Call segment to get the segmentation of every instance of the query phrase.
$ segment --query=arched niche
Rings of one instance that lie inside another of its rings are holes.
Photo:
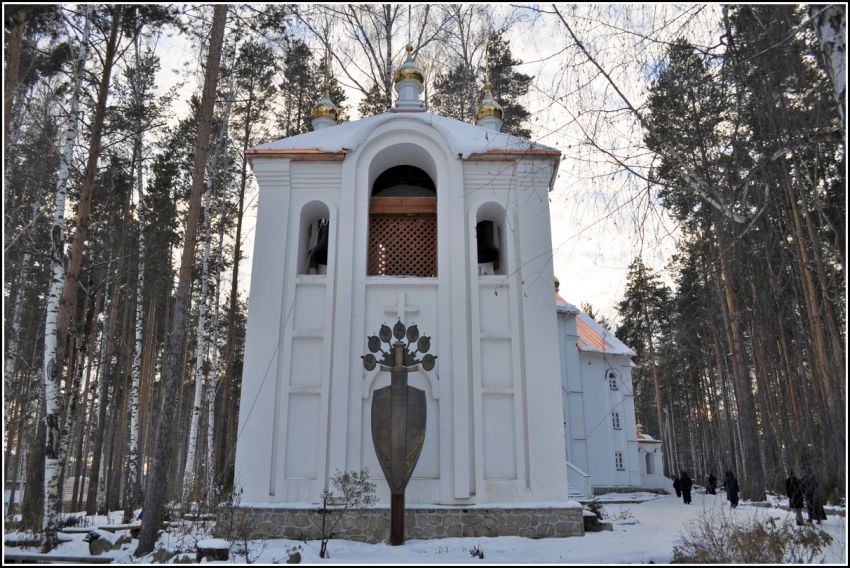
[[[370,190],[369,213],[369,232],[367,276],[400,276],[437,277],[437,185],[434,178],[436,167],[430,156],[421,148],[413,144],[398,144],[385,149],[374,158],[369,167]]]
[[[504,208],[500,205],[495,203],[486,203],[479,208],[476,215],[476,237],[475,248],[477,259],[479,276],[492,275],[502,275],[507,274],[506,233],[505,221],[506,217]]]
[[[301,209],[298,254],[298,274],[326,274],[327,270],[330,233],[330,215],[327,205],[319,201],[313,201],[304,205]]]

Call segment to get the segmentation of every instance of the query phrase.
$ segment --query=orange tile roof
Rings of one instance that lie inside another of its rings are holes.
[[[604,338],[592,329],[580,318],[576,318],[576,326],[579,337],[579,342],[584,342],[585,346],[589,346],[602,351],[607,350],[610,346],[604,339]]]

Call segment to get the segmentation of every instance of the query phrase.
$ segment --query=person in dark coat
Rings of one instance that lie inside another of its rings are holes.
[[[716,495],[717,479],[712,472],[708,478],[707,494]]]
[[[796,523],[799,527],[804,524],[803,520],[802,509],[804,505],[804,493],[801,480],[795,476],[796,475],[792,471],[786,482],[786,492],[789,499],[789,506],[795,513]]]
[[[808,469],[801,480],[801,484],[809,519],[809,523],[816,522],[820,525],[827,518],[824,507],[824,501],[822,497],[818,480],[813,470]]]
[[[731,471],[727,471],[725,476],[724,487],[727,494],[727,498],[730,502],[732,508],[736,508],[739,501],[739,486],[737,480]]]
[[[680,483],[680,487],[682,494],[684,504],[691,504],[691,497],[692,481],[689,477],[687,472],[683,471],[679,479]]]
[[[676,477],[674,480],[673,485],[677,498],[682,496],[681,489],[681,481],[679,477]]]

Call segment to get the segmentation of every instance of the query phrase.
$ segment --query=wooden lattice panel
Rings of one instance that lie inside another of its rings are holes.
[[[433,277],[437,276],[437,218],[433,215],[372,215],[370,219],[369,248],[368,275]]]

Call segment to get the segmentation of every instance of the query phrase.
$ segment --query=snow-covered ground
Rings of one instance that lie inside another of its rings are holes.
[[[780,509],[753,506],[743,501],[735,511],[730,509],[723,493],[716,495],[694,494],[692,505],[685,505],[675,496],[643,495],[651,500],[624,504],[609,503],[616,495],[601,496],[606,519],[613,523],[613,531],[590,533],[583,537],[542,539],[530,539],[517,537],[479,538],[453,538],[433,540],[412,540],[397,548],[382,544],[373,545],[333,539],[328,545],[329,559],[319,559],[319,541],[302,542],[282,539],[249,542],[248,559],[244,553],[244,543],[234,542],[230,562],[285,563],[291,552],[298,550],[302,563],[403,564],[498,563],[520,564],[535,563],[605,564],[612,563],[668,563],[686,525],[703,514],[716,514],[722,512],[738,520],[772,517],[793,522],[793,514]],[[829,564],[845,564],[847,557],[847,526],[845,517],[830,515],[823,527],[834,539],[820,561]],[[183,551],[194,556],[195,542],[211,536],[202,527],[183,534],[164,534],[159,544],[173,551]],[[72,541],[61,545],[54,553],[60,554],[87,554],[88,549],[80,534],[71,534]],[[134,542],[121,550],[106,553],[115,557],[115,562],[152,562],[151,557],[134,560],[131,555],[135,547]],[[476,549],[484,553],[483,559],[473,556],[470,552]],[[4,547],[5,553],[20,550]]]

